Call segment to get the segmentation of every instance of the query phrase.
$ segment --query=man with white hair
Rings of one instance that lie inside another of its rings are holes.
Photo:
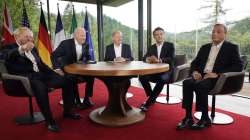
[[[112,41],[113,43],[107,46],[106,45],[105,57],[104,61],[114,61],[118,62],[129,61],[135,60],[134,59],[131,52],[131,47],[127,44],[122,43],[122,32],[118,31],[114,31],[112,34]]]
[[[69,80],[62,76],[61,76],[51,69],[45,64],[44,64],[39,56],[37,51],[35,47],[33,35],[32,31],[26,27],[20,27],[14,33],[16,41],[16,44],[11,44],[5,48],[8,49],[7,53],[5,57],[5,64],[8,71],[11,74],[19,75],[27,77],[30,81],[31,86],[38,105],[45,119],[48,130],[53,131],[59,131],[59,128],[53,118],[50,108],[49,104],[48,89],[51,88],[62,88],[62,94],[64,103],[64,110],[63,115],[65,118],[76,119],[80,119],[81,117],[80,115],[72,112],[71,109],[73,105],[73,93],[72,88],[73,86]],[[20,87],[19,83],[11,82],[8,86],[15,87]]]
[[[86,38],[86,33],[84,28],[80,27],[77,27],[74,33],[74,38],[68,39],[61,42],[60,44],[52,54],[52,61],[54,69],[62,75],[67,76],[65,77],[70,78],[73,83],[74,87],[73,87],[75,98],[75,105],[81,109],[85,109],[94,105],[94,104],[90,99],[91,96],[92,98],[93,92],[94,77],[85,76],[81,76],[67,73],[64,72],[64,67],[67,65],[74,63],[80,62],[84,63],[88,62],[91,58],[89,52],[89,45],[85,42]],[[84,82],[82,81],[86,82],[85,91],[85,96],[82,104],[79,95],[78,86],[78,82]]]
[[[239,49],[238,45],[232,43],[226,40],[227,30],[226,25],[217,23],[213,27],[211,38],[211,42],[206,44],[201,47],[197,55],[191,63],[190,78],[183,81],[183,96],[182,107],[185,111],[185,115],[183,119],[177,124],[176,129],[180,130],[192,128],[191,129],[199,130],[204,129],[210,127],[212,123],[209,117],[208,112],[208,96],[209,92],[213,89],[218,79],[222,73],[229,72],[237,72],[242,71],[243,67],[243,63],[240,57]],[[200,120],[195,123],[194,122],[192,113],[194,93],[196,98],[196,111],[200,111],[202,114]]]

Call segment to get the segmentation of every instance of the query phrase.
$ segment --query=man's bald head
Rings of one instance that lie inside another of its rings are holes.
[[[84,44],[86,39],[86,33],[84,28],[80,27],[76,28],[76,29],[74,33],[74,39],[80,44]]]

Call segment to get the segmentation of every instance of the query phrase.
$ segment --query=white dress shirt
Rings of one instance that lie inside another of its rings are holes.
[[[25,50],[25,52],[21,50],[21,45],[20,45],[17,43],[19,47],[18,50],[20,55],[24,55],[31,61],[33,65],[33,69],[35,72],[39,72],[39,69],[36,61],[34,56],[31,52],[31,51],[26,52]]]
[[[79,60],[81,58],[82,54],[82,45],[77,42],[77,40],[75,40],[75,44],[76,50],[77,60]]]
[[[157,56],[158,54],[157,58],[160,59],[161,50],[163,45],[163,43],[159,44],[156,44],[157,48],[157,54],[158,52]]]
[[[214,65],[216,59],[220,49],[224,41],[223,41],[217,45],[215,45],[213,44],[210,51],[209,56],[207,60],[206,67],[205,65],[204,73],[211,72],[212,72]]]
[[[122,49],[122,44],[121,44],[118,46],[117,47],[114,43],[114,48],[116,57],[121,57]]]

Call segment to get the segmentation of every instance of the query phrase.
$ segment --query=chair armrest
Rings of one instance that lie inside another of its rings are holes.
[[[243,72],[229,72],[221,74],[215,85],[215,87],[211,90],[209,94],[211,95],[216,94],[227,94],[234,93],[240,91],[243,85],[245,73],[245,71],[241,71]]]
[[[29,95],[32,96],[33,96],[33,94],[29,79],[27,77],[16,75],[4,73],[2,75],[2,79],[9,80],[17,80],[21,82]]]
[[[173,74],[172,82],[177,82],[187,78],[189,76],[190,66],[189,64],[182,64],[184,65],[180,65],[175,68]]]

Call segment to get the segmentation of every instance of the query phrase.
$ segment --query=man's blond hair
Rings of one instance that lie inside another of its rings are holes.
[[[32,35],[33,37],[33,33],[29,28],[25,27],[20,27],[14,31],[14,37],[17,38],[19,37],[26,31],[30,32]]]

